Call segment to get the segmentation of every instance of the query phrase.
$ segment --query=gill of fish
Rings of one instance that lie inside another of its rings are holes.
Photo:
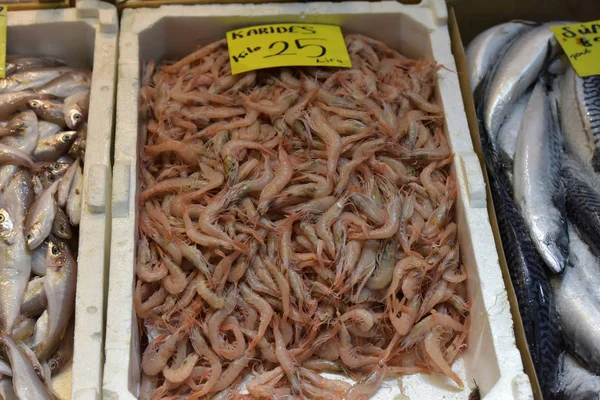
[[[25,354],[14,341],[11,337],[5,336],[0,339],[7,348],[7,352],[10,362],[13,374],[12,378],[14,391],[18,399],[53,400],[53,397],[37,375],[31,362]]]
[[[486,130],[494,137],[509,110],[509,106],[519,99],[536,80],[545,65],[557,50],[558,46],[553,34],[549,27],[558,23],[556,22],[544,24],[524,33],[516,40],[500,61],[486,91],[483,117]]]
[[[31,255],[27,248],[22,229],[10,214],[4,208],[0,208],[0,333],[12,332],[20,316],[20,309],[31,271]]]
[[[563,101],[561,103],[561,123],[567,149],[587,165],[591,165],[595,172],[600,173],[600,75],[581,78],[570,65],[562,82],[561,96]]]
[[[47,332],[42,342],[33,348],[34,351],[40,360],[44,360],[51,356],[59,343],[61,336],[69,322],[74,309],[75,301],[76,273],[77,267],[76,262],[71,253],[66,243],[57,238],[51,237],[48,248],[47,257],[47,272],[45,277],[44,288],[47,300],[48,321]]]
[[[530,22],[520,21],[512,21],[505,23],[496,25],[484,31],[475,37],[468,45],[466,51],[467,62],[469,70],[471,86],[473,92],[481,82],[492,69],[494,65],[508,49],[511,43],[521,34],[531,29],[535,24]]]
[[[550,98],[546,85],[546,80],[541,78],[535,86],[526,109],[518,138],[513,170],[514,184],[514,195],[537,248],[548,267],[555,272],[561,272],[564,268],[568,255],[568,231],[564,215],[564,195],[559,177],[562,146],[554,102]]]

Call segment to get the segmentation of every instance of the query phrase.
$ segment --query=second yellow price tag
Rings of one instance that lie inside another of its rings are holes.
[[[352,67],[340,26],[313,24],[272,24],[245,28],[227,32],[227,40],[232,74],[236,74],[254,70],[272,67],[299,66]]]

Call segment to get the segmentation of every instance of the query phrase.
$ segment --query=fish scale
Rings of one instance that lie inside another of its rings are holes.
[[[558,318],[555,307],[553,295],[545,265],[528,234],[525,222],[520,215],[510,193],[510,184],[506,176],[500,174],[495,178],[490,176],[491,190],[504,250],[512,282],[516,292],[520,313],[524,325],[525,333],[540,385],[545,396],[549,396],[555,384],[559,352],[561,345],[561,335],[557,322]]]
[[[590,119],[590,127],[592,130],[594,137],[594,141],[597,146],[600,142],[600,75],[596,75],[583,78],[582,86],[583,88],[583,100],[587,108]]]

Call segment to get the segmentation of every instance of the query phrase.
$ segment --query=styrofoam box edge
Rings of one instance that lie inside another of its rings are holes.
[[[34,55],[62,56],[67,62],[86,57],[82,54],[57,54],[65,49],[63,33],[67,33],[73,23],[80,22],[88,25],[94,30],[93,41],[73,36],[69,40],[80,41],[82,47],[93,51],[93,69],[84,170],[84,183],[79,242],[77,287],[75,316],[76,320],[71,393],[73,399],[99,399],[102,380],[104,312],[107,284],[110,220],[110,210],[108,206],[111,184],[111,163],[110,159],[113,125],[118,28],[118,20],[115,7],[107,3],[80,1],[76,8],[52,10],[10,11],[7,19],[9,36],[8,51]],[[35,51],[31,45],[19,48],[13,43],[24,41],[38,41]],[[15,29],[27,38],[11,37],[11,29]],[[52,33],[60,31],[56,38],[51,37]]]
[[[388,1],[373,3],[368,2],[203,5],[189,6],[165,6],[155,9],[124,10],[123,14],[120,47],[114,175],[113,179],[111,260],[107,326],[105,350],[106,360],[103,387],[104,399],[135,399],[139,380],[139,347],[134,309],[132,305],[136,241],[136,212],[139,78],[140,62],[160,57],[165,49],[166,29],[178,30],[177,24],[163,22],[158,32],[151,36],[151,50],[144,49],[147,58],[140,61],[140,39],[146,30],[158,25],[162,19],[180,17],[189,24],[192,18],[214,18],[219,28],[271,22],[293,22],[343,23],[340,16],[353,16],[355,29],[357,18],[377,15],[410,17],[404,22],[418,25],[418,31],[409,31],[401,26],[395,27],[397,35],[413,35],[405,40],[403,52],[419,54],[422,50],[418,46],[426,40],[431,43],[431,57],[444,66],[438,73],[438,97],[446,112],[446,127],[455,155],[454,163],[459,189],[457,212],[462,255],[470,277],[469,288],[473,300],[471,333],[466,354],[455,366],[471,388],[474,380],[485,399],[529,399],[533,397],[528,378],[524,373],[520,354],[516,346],[510,309],[487,211],[485,185],[480,164],[472,146],[447,28],[447,11],[443,0],[427,0],[418,5],[406,5]],[[403,382],[409,389],[413,384],[435,389],[408,391],[415,398],[466,399],[469,391],[436,391],[440,386],[451,387],[443,383],[432,384],[431,378],[406,377]],[[194,22],[194,36],[202,40],[216,39],[213,32],[203,33],[203,24]]]

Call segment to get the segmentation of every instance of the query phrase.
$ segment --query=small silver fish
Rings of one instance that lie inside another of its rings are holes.
[[[12,114],[20,108],[25,106],[29,101],[37,99],[45,99],[49,98],[49,95],[38,94],[31,91],[19,91],[21,92],[8,93],[0,94],[0,119],[5,119],[9,118]]]
[[[64,176],[70,166],[73,164],[74,160],[70,156],[66,155],[60,157],[53,163],[49,165],[45,165],[42,169],[37,176],[40,178],[41,183],[44,188],[46,188]]]
[[[26,241],[29,249],[33,250],[37,247],[47,238],[50,233],[56,212],[56,204],[54,195],[58,188],[58,181],[45,190],[36,198],[27,215],[25,226]]]
[[[30,100],[27,104],[35,113],[39,118],[48,122],[61,126],[61,128],[65,128],[66,124],[64,120],[63,108],[63,104],[54,100],[46,99],[33,99],[35,100]]]
[[[31,271],[34,274],[38,276],[45,276],[47,267],[46,264],[46,257],[48,245],[48,239],[47,239],[32,252]]]
[[[52,123],[47,121],[41,120],[39,120],[38,123],[39,139],[43,139],[53,135],[60,132],[62,130],[61,126]]]
[[[20,113],[11,120],[10,124],[14,126],[18,126],[17,133],[18,134],[0,139],[0,143],[16,148],[28,154],[31,154],[35,148],[39,138],[38,121],[37,117],[34,112],[28,110]]]
[[[568,248],[569,240],[566,220],[563,214],[565,208],[564,195],[560,189],[560,162],[562,151],[561,137],[558,126],[556,105],[550,100],[546,79],[540,78],[533,91],[524,114],[514,159],[513,177],[514,181],[514,197],[520,208],[536,247],[550,270],[559,273],[564,269],[568,256]]]
[[[544,66],[558,50],[558,43],[549,27],[560,23],[554,22],[545,24],[524,33],[517,39],[500,61],[496,71],[486,91],[483,118],[485,127],[489,134],[493,136],[497,133],[512,104],[514,104],[537,79]]]
[[[20,323],[13,329],[12,334],[13,339],[18,342],[24,341],[27,339],[31,338],[34,333],[35,324],[35,320],[31,318],[24,318],[26,319],[21,319]]]
[[[0,143],[0,165],[24,166],[30,169],[36,169],[35,163],[31,157],[26,153],[20,150],[10,146],[5,145]]]
[[[28,283],[31,270],[31,256],[26,246],[22,231],[15,222],[12,216],[8,213],[6,209],[0,208],[0,252],[3,256],[0,259],[0,332],[11,332],[20,316],[20,309],[23,297]]]
[[[85,124],[80,130],[68,153],[70,155],[74,158],[78,158],[84,160],[85,158],[86,140],[87,132],[87,128]]]
[[[33,153],[33,157],[38,161],[51,161],[55,160],[66,153],[68,151],[76,136],[77,132],[73,131],[65,131],[46,138],[39,141]]]
[[[7,352],[10,362],[13,374],[13,388],[15,393],[19,399],[53,400],[53,396],[49,392],[36,373],[31,362],[20,347],[8,336],[2,336],[0,340],[7,348]]]
[[[467,65],[468,63],[472,92],[477,87],[497,62],[508,49],[511,43],[520,35],[527,31],[532,29],[536,24],[532,22],[524,21],[512,21],[505,23],[496,25],[484,31],[475,37],[468,45],[466,51]]]
[[[26,213],[33,201],[33,193],[31,185],[31,177],[28,171],[24,169],[19,169],[14,175],[0,199],[0,207],[5,208],[9,214],[13,217],[15,223],[19,230],[23,230]]]
[[[13,388],[12,379],[4,377],[0,377],[0,398],[4,400],[18,400]]]
[[[16,72],[39,68],[49,68],[62,67],[66,65],[66,63],[58,58],[50,57],[40,57],[20,56],[16,56],[7,56],[6,58],[7,64],[11,64],[12,68],[11,74]],[[7,77],[9,74],[7,70]]]
[[[51,358],[48,359],[48,365],[50,368],[52,376],[53,376],[61,372],[64,367],[68,364],[72,357],[74,348],[74,319],[72,318],[69,325],[66,329],[63,337],[58,348],[54,353]]]
[[[69,218],[70,223],[74,226],[78,226],[81,218],[82,199],[83,191],[83,175],[81,167],[78,164],[77,170],[72,183],[67,201],[66,208],[66,212]]]
[[[21,314],[30,317],[41,315],[41,313],[46,309],[46,297],[44,287],[45,277],[35,277],[30,281],[29,281],[21,307]]]
[[[61,98],[65,98],[79,92],[90,89],[91,83],[91,73],[88,71],[83,71],[77,70],[62,74],[62,75],[36,90],[36,93],[41,94],[50,95]]]
[[[57,68],[34,68],[14,73],[4,79],[0,79],[0,93],[3,93],[34,89],[38,88],[58,77],[62,74],[71,70],[69,67],[59,67]]]
[[[42,343],[46,336],[48,331],[48,312],[46,309],[40,316],[37,320],[35,324],[34,333],[32,341],[30,345],[32,348]]]
[[[68,324],[74,310],[75,302],[75,294],[77,269],[77,265],[66,243],[57,238],[51,237],[49,243],[47,256],[48,262],[44,285],[47,299],[48,323],[47,333],[42,342],[32,348],[40,360],[46,360],[51,356],[60,341],[61,336]]]
[[[70,129],[74,130],[79,128],[83,124],[87,117],[89,108],[90,94],[89,90],[78,92],[64,99],[63,112],[66,124]]]
[[[52,230],[52,234],[62,239],[67,240],[72,238],[72,230],[69,222],[69,218],[61,208],[57,206],[56,211],[56,215],[53,223]]]
[[[69,167],[63,176],[59,181],[57,200],[58,207],[65,207],[67,203],[68,198],[71,186],[76,173],[79,166],[79,161],[77,158],[74,163]]]

